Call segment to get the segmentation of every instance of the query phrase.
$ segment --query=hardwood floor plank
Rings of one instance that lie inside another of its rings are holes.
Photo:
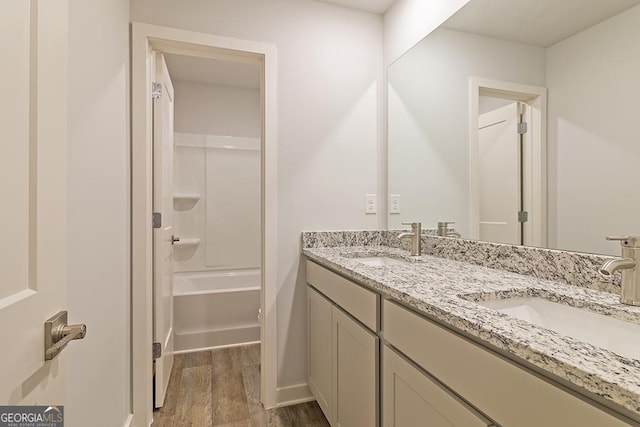
[[[238,422],[221,425],[215,427],[251,427],[251,425],[250,421],[241,421],[243,422]]]
[[[260,347],[259,343],[240,347],[240,367],[249,366],[260,365],[261,360]]]
[[[212,391],[213,425],[216,426],[236,422],[245,422],[250,420],[249,409],[247,403],[247,395],[245,389],[239,364],[240,349],[236,347],[212,351]]]
[[[273,427],[296,427],[291,418],[290,412],[288,408],[275,408],[264,412],[265,412],[267,417],[267,424],[258,424],[258,426]]]
[[[241,367],[241,372],[247,400],[247,405],[253,427],[258,427],[269,425],[268,420],[269,418],[260,401],[260,371],[258,366],[254,365]]]
[[[189,368],[199,366],[203,366],[212,365],[212,351],[202,351],[200,352],[196,352],[181,354],[184,358],[184,367]]]
[[[213,421],[213,426],[219,426],[231,423],[246,422],[250,422],[250,416],[246,402],[243,403],[222,405],[214,406]]]
[[[241,372],[236,359],[234,359],[231,352],[216,352],[214,355],[214,364],[212,367],[212,376],[211,380],[212,386],[212,396],[214,406],[225,406],[233,404],[247,404],[247,398],[244,386]]]
[[[185,427],[191,426],[196,427],[213,426],[213,421],[211,387],[211,366],[196,366],[189,368],[184,368],[182,374],[182,378],[174,422],[176,426]]]
[[[317,402],[316,401],[295,405],[289,407],[291,411],[293,420],[295,425],[306,426],[330,426]]]

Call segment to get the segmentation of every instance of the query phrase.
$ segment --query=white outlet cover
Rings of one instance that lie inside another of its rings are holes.
[[[377,213],[377,198],[376,194],[365,194],[365,214],[373,214]]]
[[[392,194],[389,198],[389,213],[392,214],[400,214],[400,195],[396,194]]]

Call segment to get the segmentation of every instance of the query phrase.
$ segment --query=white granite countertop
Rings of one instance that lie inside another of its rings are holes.
[[[427,255],[412,257],[405,250],[383,246],[354,246],[348,247],[308,248],[302,251],[309,259],[382,293],[446,324],[465,332],[472,336],[561,379],[630,411],[636,418],[640,418],[640,360],[624,357],[612,352],[509,316],[477,304],[473,301],[524,296],[536,296],[640,324],[640,308],[620,304],[618,295],[591,289],[569,285]],[[353,258],[363,256],[385,256],[409,261],[400,265],[368,266]]]

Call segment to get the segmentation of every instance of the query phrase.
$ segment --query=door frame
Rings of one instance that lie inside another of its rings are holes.
[[[471,239],[478,239],[479,233],[479,187],[477,178],[478,174],[478,154],[479,135],[478,128],[479,102],[480,96],[491,96],[525,103],[531,109],[531,131],[526,134],[532,146],[531,155],[531,180],[532,194],[525,203],[531,213],[529,223],[525,230],[525,234],[530,236],[524,244],[528,246],[546,247],[547,239],[547,89],[543,87],[522,84],[476,77],[469,77],[469,113],[468,117],[469,147],[469,227]]]
[[[261,142],[261,219],[262,225],[261,248],[261,343],[261,400],[265,408],[275,407],[277,394],[276,304],[277,282],[277,103],[276,95],[277,79],[276,45],[136,22],[132,25],[131,124],[131,333],[132,392],[133,426],[148,426],[153,418],[152,367],[152,263],[153,257],[152,194],[151,55],[152,50],[170,53],[259,64],[261,69],[261,109],[262,119]]]

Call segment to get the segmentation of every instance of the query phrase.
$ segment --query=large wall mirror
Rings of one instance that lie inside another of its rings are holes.
[[[606,235],[640,235],[640,132],[636,126],[640,121],[640,0],[472,0],[388,68],[388,151],[389,229],[400,229],[403,222],[420,221],[425,229],[435,229],[440,221],[450,221],[463,238],[511,243],[603,254],[620,254],[619,244],[605,240]]]

